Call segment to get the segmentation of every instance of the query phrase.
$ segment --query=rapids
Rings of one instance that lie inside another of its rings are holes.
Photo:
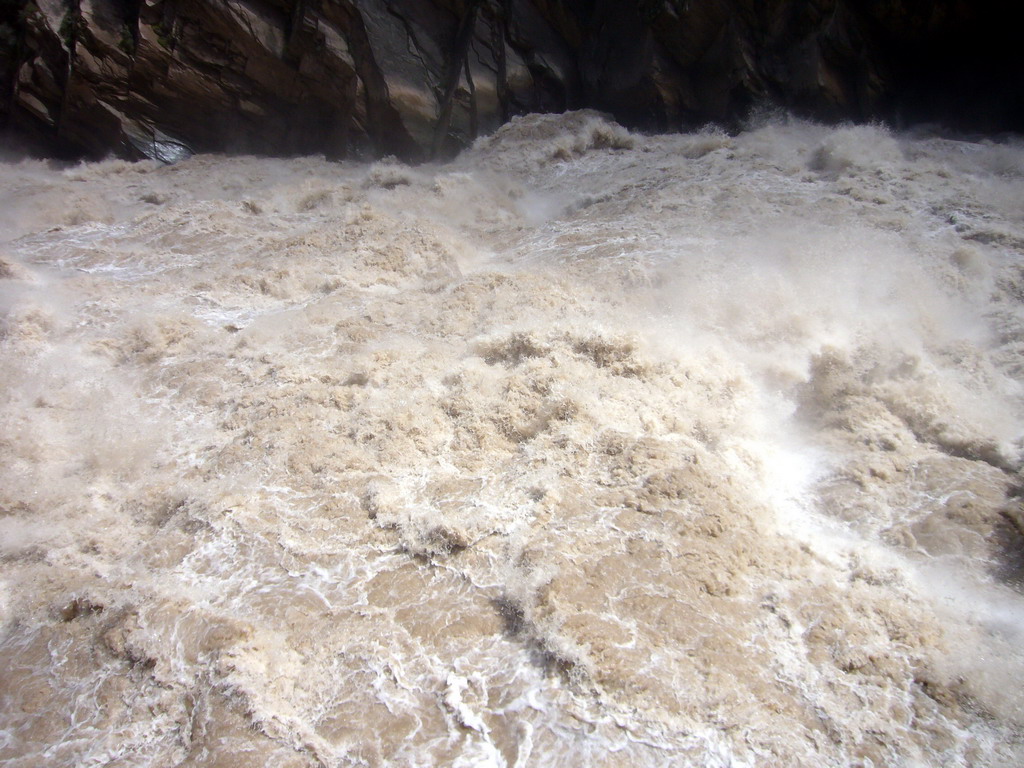
[[[5,766],[708,766],[1014,766],[1024,764],[1024,396],[1024,144],[901,134],[879,127],[825,127],[775,115],[734,136],[714,130],[648,138],[587,112],[518,118],[444,166],[198,156],[171,166],[110,161],[67,167],[13,159],[0,166],[0,754]]]

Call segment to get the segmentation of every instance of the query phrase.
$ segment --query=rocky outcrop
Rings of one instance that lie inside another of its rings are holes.
[[[452,151],[518,113],[592,107],[608,111],[626,125],[667,131],[696,122],[736,120],[757,104],[775,104],[824,119],[952,119],[993,128],[1021,128],[1023,80],[1005,24],[983,16],[980,5],[954,1],[756,0],[255,0],[0,0],[0,122],[6,135],[77,153],[172,158],[189,151],[230,151],[286,154],[320,152],[333,156],[394,154],[412,159]]]

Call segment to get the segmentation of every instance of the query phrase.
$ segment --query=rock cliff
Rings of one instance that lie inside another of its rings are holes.
[[[232,151],[282,154],[320,152],[332,157],[389,154],[415,159],[451,152],[518,113],[592,107],[607,111],[625,124],[650,130],[667,130],[704,121],[735,121],[759,104],[778,105],[822,119],[941,119],[966,127],[1018,130],[1024,122],[1024,80],[1007,27],[979,4],[953,0],[637,0],[51,0],[0,0],[0,126],[9,141],[33,142],[49,151],[172,158],[188,151]]]

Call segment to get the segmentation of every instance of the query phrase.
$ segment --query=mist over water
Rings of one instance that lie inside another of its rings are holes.
[[[0,165],[0,759],[10,766],[524,766],[1019,765],[1024,761],[1024,479],[1020,476],[1024,415],[1024,145],[899,135],[877,127],[830,128],[779,118],[735,136],[710,131],[654,138],[631,134],[591,113],[520,117],[445,166],[197,156],[173,166],[112,161],[62,169],[31,161]]]

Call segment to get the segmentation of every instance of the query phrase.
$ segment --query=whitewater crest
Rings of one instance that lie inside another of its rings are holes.
[[[517,118],[446,166],[196,156],[173,166],[112,161],[63,169],[28,161],[2,165],[0,268],[0,757],[8,766],[687,765],[1019,765],[1024,758],[1024,479],[1021,474],[1024,325],[1024,146],[899,135],[875,126],[828,128],[779,117],[734,136],[711,130],[674,136],[642,137],[589,112]]]

